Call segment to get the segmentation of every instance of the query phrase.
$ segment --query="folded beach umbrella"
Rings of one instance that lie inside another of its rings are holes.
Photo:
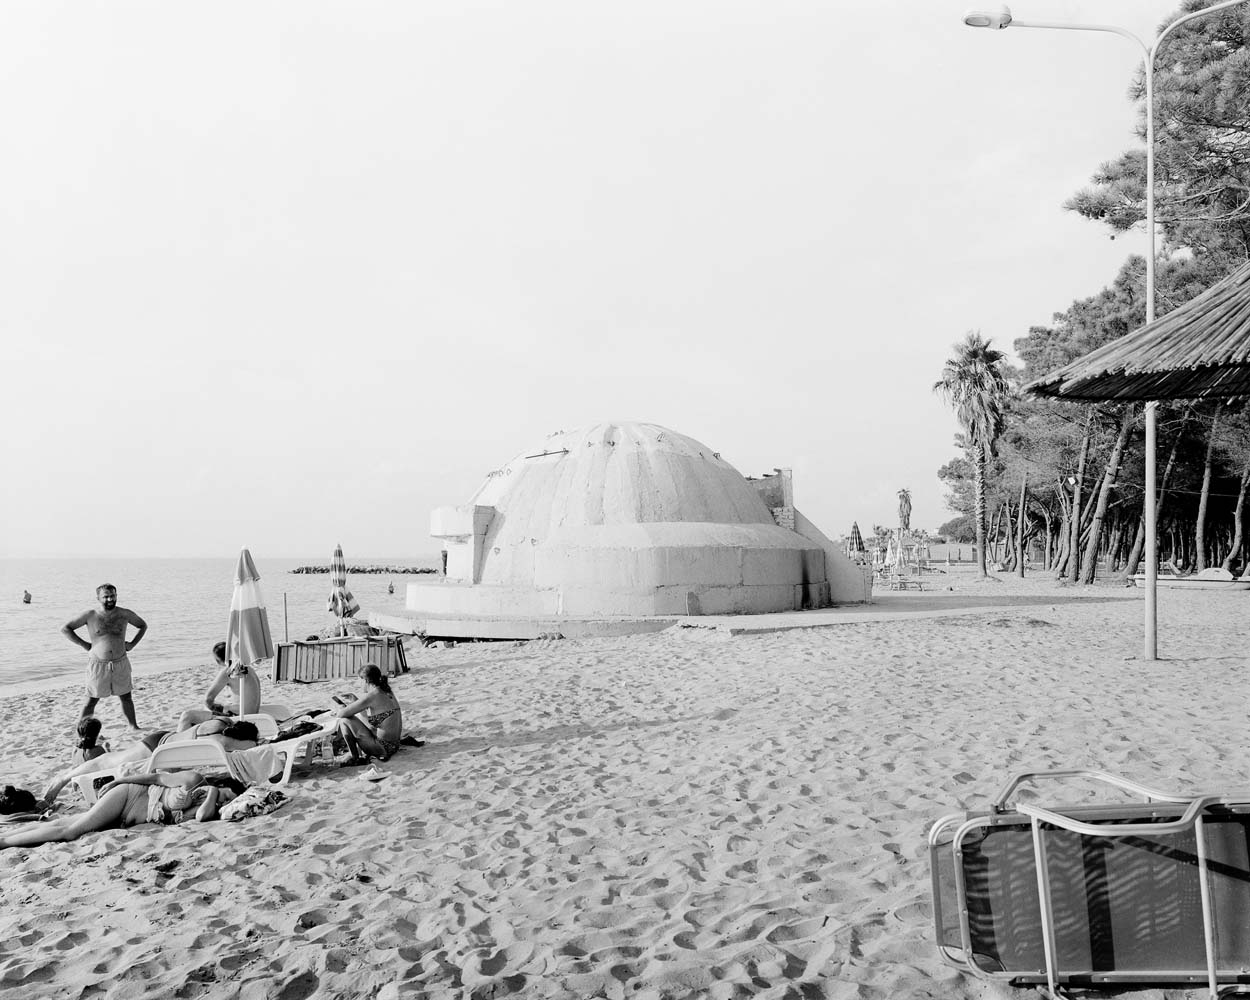
[[[340,619],[340,632],[342,632],[342,620],[359,611],[359,605],[346,585],[346,565],[341,545],[336,545],[330,571],[332,588],[327,606],[327,610],[335,614]]]
[[[236,664],[250,665],[273,656],[274,651],[266,607],[259,581],[260,577],[249,551],[245,546],[241,551],[235,571],[227,635],[227,660]]]
[[[865,552],[865,547],[860,530],[857,523],[853,521],[852,528],[850,534],[850,548],[851,552]]]

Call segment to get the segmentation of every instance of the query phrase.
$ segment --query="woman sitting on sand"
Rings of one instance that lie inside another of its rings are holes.
[[[107,746],[100,746],[98,741],[102,728],[102,724],[99,719],[94,716],[83,716],[76,727],[79,741],[71,756],[71,765],[76,766],[99,757],[108,752]]]
[[[103,788],[97,801],[86,813],[24,827],[12,834],[0,838],[0,848],[37,846],[45,843],[74,840],[90,832],[145,823],[178,824],[193,817],[202,823],[216,818],[220,807],[240,794],[247,787],[227,775],[206,777],[195,771],[142,774],[116,779]]]
[[[244,721],[232,722],[221,719],[212,719],[189,729],[177,732],[153,731],[127,749],[104,754],[84,762],[58,775],[48,787],[42,798],[45,807],[52,805],[63,788],[78,777],[88,774],[115,771],[124,765],[145,762],[156,747],[168,743],[186,742],[197,739],[208,739],[220,743],[227,752],[254,748],[258,742],[258,732],[255,724]]]
[[[341,762],[343,766],[366,764],[370,756],[386,760],[399,749],[403,728],[401,707],[390,687],[389,682],[376,664],[367,664],[359,671],[366,692],[357,700],[338,709],[336,713],[339,717],[338,730],[347,743],[351,757]],[[358,717],[364,711],[365,718]]]

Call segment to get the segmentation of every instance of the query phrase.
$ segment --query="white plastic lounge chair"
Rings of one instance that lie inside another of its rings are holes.
[[[265,713],[253,713],[240,716],[239,721],[251,722],[256,725],[259,739],[265,741],[272,740],[279,732],[278,720],[272,715]]]
[[[189,741],[158,746],[144,764],[131,763],[118,768],[81,775],[73,779],[88,803],[94,803],[98,797],[98,789],[119,777],[137,773],[149,773],[159,770],[197,769],[211,767],[225,768],[234,776],[234,770],[223,747],[214,741]]]
[[[147,774],[162,770],[202,769],[214,767],[223,768],[233,776],[237,777],[229,755],[220,744],[212,740],[194,740],[184,742],[168,743],[157,747],[150,756],[144,769]]]
[[[74,783],[79,789],[85,801],[90,805],[98,799],[98,789],[125,773],[137,773],[139,765],[133,764],[128,764],[119,769],[114,769],[107,771],[97,771],[78,776],[72,779]]]
[[[274,751],[273,745],[263,744],[254,748],[227,751],[213,740],[198,740],[181,743],[172,743],[156,747],[146,765],[146,771],[190,769],[200,770],[205,767],[223,767],[233,777],[245,784],[269,784],[273,775],[280,770],[281,755]]]
[[[321,746],[323,741],[332,736],[337,729],[338,717],[332,715],[324,718],[319,729],[297,738],[267,744],[267,748],[273,751],[285,759],[282,776],[278,784],[285,784],[290,781],[294,764],[302,749],[305,753],[305,763],[311,763],[312,750]]]

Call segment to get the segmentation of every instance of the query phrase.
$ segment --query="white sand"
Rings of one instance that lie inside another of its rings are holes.
[[[1244,626],[1250,593],[1160,593],[1160,662],[1141,662],[1141,600],[1043,604],[955,618],[890,621],[741,637],[694,628],[621,639],[466,645],[410,652],[413,673],[394,682],[409,725],[430,742],[389,761],[390,780],[370,785],[353,769],[312,768],[287,786],[293,802],[273,815],[246,821],[108,831],[72,843],[0,852],[0,989],[18,997],[489,997],[709,997],[954,998],[1034,995],[966,977],[941,963],[934,947],[925,834],[932,821],[955,809],[982,808],[1013,771],[1089,766],[1178,791],[1250,787],[1245,761]],[[37,789],[69,754],[79,694],[60,692],[4,699],[3,781]],[[141,720],[155,727],[196,702],[208,676],[144,678],[136,694]],[[1120,599],[1133,593],[1115,589],[1067,590],[1040,574],[1026,583],[975,584],[956,576],[959,592]],[[347,684],[266,691],[304,706]],[[121,730],[117,703],[102,704],[110,736]]]

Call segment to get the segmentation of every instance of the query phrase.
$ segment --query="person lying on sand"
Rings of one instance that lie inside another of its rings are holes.
[[[338,729],[348,746],[350,753],[348,758],[340,762],[342,766],[364,765],[371,756],[386,760],[399,749],[403,728],[401,707],[386,678],[376,664],[366,664],[360,671],[365,693],[358,699],[339,708],[336,713],[339,717]],[[365,718],[359,717],[363,711]]]
[[[254,748],[258,743],[258,732],[255,724],[244,721],[232,722],[221,719],[213,719],[183,731],[153,731],[127,749],[101,755],[60,773],[46,789],[41,800],[45,808],[51,806],[65,786],[81,776],[94,773],[114,771],[126,764],[139,763],[147,760],[156,746],[199,739],[207,739],[220,743],[227,752]]]
[[[117,779],[105,786],[95,804],[85,813],[27,826],[12,834],[0,838],[0,848],[37,846],[45,843],[75,840],[87,833],[119,827],[128,827],[146,823],[177,824],[193,818],[203,823],[216,818],[220,807],[242,793],[247,786],[227,776],[205,776],[195,771],[179,771],[136,775]]]
[[[218,667],[218,674],[205,693],[205,709],[189,709],[182,714],[178,728],[182,730],[216,716],[253,714],[259,711],[261,700],[261,684],[258,672],[244,664],[227,664],[226,642],[217,642],[212,650]],[[227,687],[233,693],[234,707],[222,705],[216,700]]]

